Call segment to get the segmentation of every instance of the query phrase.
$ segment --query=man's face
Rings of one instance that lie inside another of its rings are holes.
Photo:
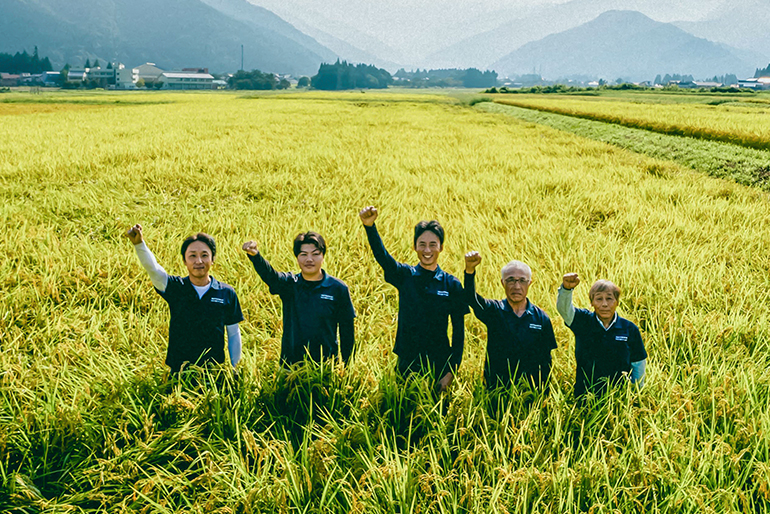
[[[509,302],[514,304],[522,302],[526,300],[528,292],[528,289],[531,283],[531,279],[525,271],[517,268],[509,268],[505,273],[501,280],[506,292],[506,296]]]
[[[619,302],[611,291],[602,291],[596,293],[591,301],[591,304],[599,318],[604,321],[609,321],[613,319]]]
[[[323,264],[324,256],[318,248],[313,244],[302,244],[300,248],[300,252],[297,256],[297,261],[302,273],[309,275],[314,275],[320,272]]]
[[[203,279],[207,277],[211,266],[214,261],[211,250],[208,245],[201,241],[195,241],[188,246],[185,252],[184,259],[185,264],[191,277]]]
[[[418,238],[415,243],[414,249],[418,256],[420,263],[424,269],[433,269],[437,264],[438,258],[443,248],[438,236],[434,233],[430,231],[424,231]]]

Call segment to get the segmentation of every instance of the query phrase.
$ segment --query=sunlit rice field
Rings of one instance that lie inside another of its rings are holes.
[[[716,97],[706,103],[695,103],[691,100],[699,95],[657,95],[670,100],[681,100],[676,103],[662,103],[649,100],[650,96],[629,94],[625,97],[584,97],[548,95],[494,95],[495,102],[602,121],[674,135],[711,139],[766,150],[770,149],[770,104],[766,95],[757,95],[749,101],[743,98],[734,98],[727,95]]]
[[[302,95],[152,94],[84,96],[73,110],[66,94],[46,99],[16,96],[13,110],[0,108],[0,215],[3,221],[0,268],[0,511],[19,512],[638,512],[765,512],[770,506],[769,257],[770,198],[766,193],[542,126],[479,110],[448,96],[354,93]],[[530,299],[551,314],[557,339],[550,394],[514,389],[490,396],[480,382],[486,328],[471,315],[466,318],[466,352],[452,392],[437,402],[423,380],[403,382],[392,372],[397,296],[372,258],[357,213],[365,205],[379,206],[378,228],[395,258],[412,263],[411,230],[419,219],[438,219],[448,232],[441,267],[461,278],[465,251],[482,252],[476,287],[484,296],[502,298],[499,268],[514,257],[533,266]],[[240,382],[213,376],[192,384],[167,383],[164,373],[168,312],[122,233],[132,223],[142,223],[147,243],[170,274],[185,271],[178,251],[183,237],[200,230],[215,236],[219,250],[212,274],[235,287],[245,312]],[[348,368],[310,365],[282,374],[277,363],[281,333],[280,300],[270,295],[239,247],[252,238],[278,270],[296,270],[290,240],[305,229],[323,233],[329,246],[324,268],[349,284],[356,312],[357,355]],[[597,278],[610,278],[623,288],[620,313],[640,326],[648,351],[647,384],[643,390],[620,389],[603,400],[578,404],[572,396],[575,342],[554,309],[557,287],[568,270],[582,275],[575,303],[588,307],[587,286]],[[689,105],[690,120],[707,130],[748,126],[762,138],[769,137],[757,114],[721,110],[718,118]],[[634,115],[624,103],[617,116]],[[650,109],[651,116],[675,119]]]

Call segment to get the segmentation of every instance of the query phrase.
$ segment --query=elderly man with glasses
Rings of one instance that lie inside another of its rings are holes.
[[[477,293],[475,287],[475,270],[481,261],[481,255],[474,251],[465,255],[464,291],[469,304],[478,319],[487,326],[488,337],[484,376],[488,388],[506,387],[523,379],[534,387],[547,386],[551,365],[551,351],[557,347],[551,321],[544,311],[529,301],[527,294],[532,281],[532,272],[528,265],[520,261],[511,261],[502,268],[501,281],[507,296],[501,300],[487,300]]]

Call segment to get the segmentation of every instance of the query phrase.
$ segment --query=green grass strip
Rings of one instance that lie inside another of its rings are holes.
[[[665,134],[598,121],[496,103],[487,102],[477,105],[481,109],[490,112],[510,115],[522,120],[548,126],[584,137],[612,144],[634,152],[665,160],[673,161],[693,169],[715,177],[733,180],[741,184],[760,188],[765,191],[770,191],[770,152],[749,148],[727,143]]]

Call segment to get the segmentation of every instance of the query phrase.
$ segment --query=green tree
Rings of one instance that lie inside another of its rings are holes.
[[[136,83],[136,87],[139,88],[144,88],[146,83],[145,84],[145,80],[143,78],[139,78]]]
[[[310,78],[306,76],[304,76],[299,78],[298,82],[297,87],[309,87],[310,85]]]
[[[84,66],[85,69],[91,68],[90,58],[89,60],[88,57]]]
[[[96,68],[100,68],[100,64],[98,59],[97,58],[94,62],[93,67]]]

